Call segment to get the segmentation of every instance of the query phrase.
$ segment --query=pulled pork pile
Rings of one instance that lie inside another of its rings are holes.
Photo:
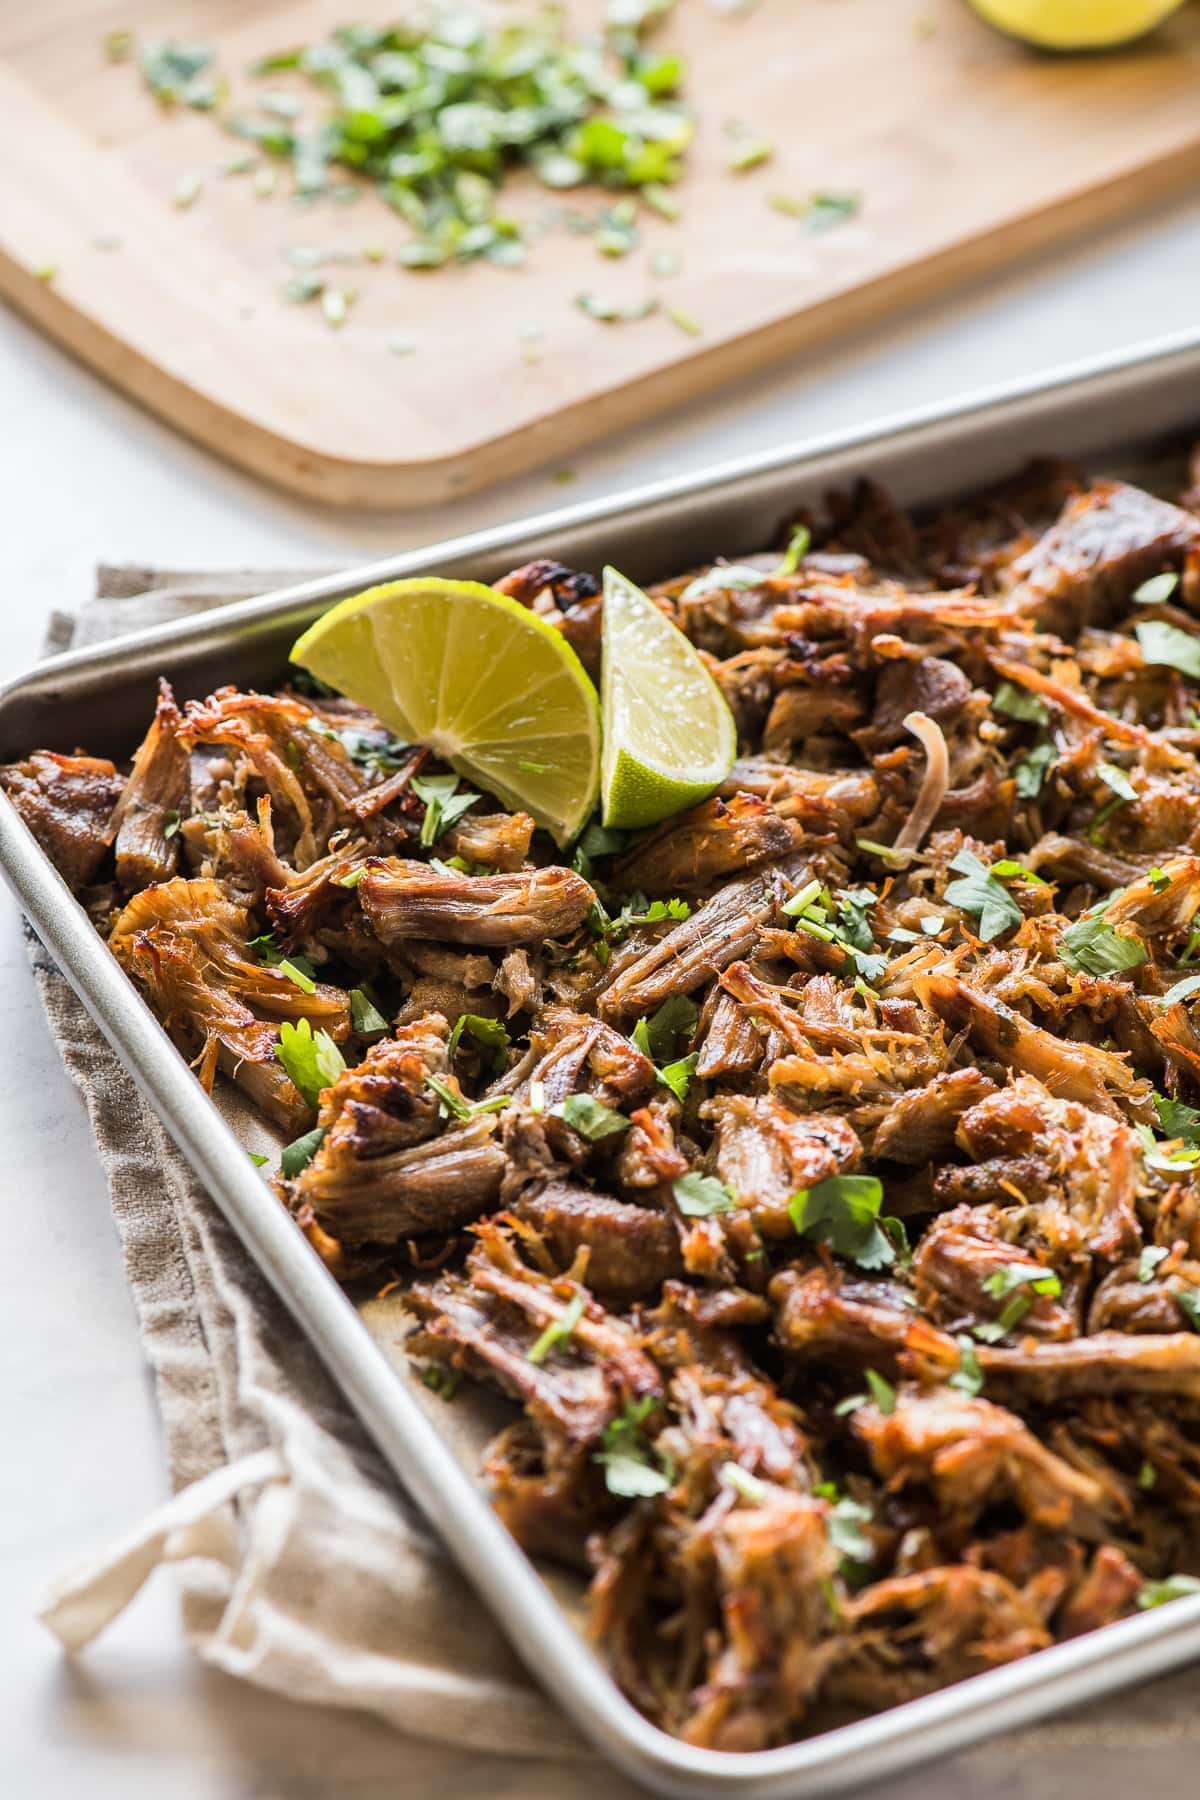
[[[167,687],[127,776],[97,759],[40,752],[2,772],[2,783],[206,1085],[223,1070],[291,1140],[274,1185],[320,1254],[347,1281],[411,1270],[412,1353],[447,1397],[464,1374],[519,1403],[487,1461],[498,1511],[524,1546],[589,1573],[594,1631],[622,1687],[653,1720],[695,1744],[742,1750],[778,1744],[840,1710],[885,1708],[1195,1587],[1200,1490],[1200,512],[1044,463],[981,502],[918,524],[865,484],[778,554],[715,567],[658,588],[656,600],[707,657],[739,724],[741,756],[719,795],[637,836],[591,827],[569,854],[328,692],[220,693],[180,707]],[[558,627],[596,672],[601,602],[593,579],[541,562],[499,584]]]

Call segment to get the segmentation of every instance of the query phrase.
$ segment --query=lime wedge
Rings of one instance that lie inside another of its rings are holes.
[[[465,778],[512,807],[525,809],[562,844],[579,834],[595,804],[599,778],[599,710],[595,689],[573,649],[558,632],[512,599],[478,583],[419,577],[383,585],[342,601],[314,623],[293,647],[290,659],[353,700],[372,709],[404,741],[430,746]]]
[[[652,824],[704,799],[727,777],[737,752],[736,728],[730,709],[692,644],[641,590],[610,566],[604,570],[603,658],[602,694],[604,738],[601,784],[604,826],[633,829]]]
[[[1038,47],[1063,50],[1104,48],[1127,43],[1147,33],[1180,6],[1183,0],[969,0],[972,6],[986,21],[1013,36]]]

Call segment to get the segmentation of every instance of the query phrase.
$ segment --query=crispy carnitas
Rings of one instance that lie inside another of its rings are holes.
[[[777,554],[712,566],[658,587],[656,601],[703,652],[739,724],[739,761],[717,795],[637,835],[590,828],[569,854],[351,704],[320,689],[178,700],[166,685],[126,773],[86,755],[39,751],[0,773],[9,795],[204,1082],[224,1072],[290,1139],[273,1185],[317,1250],[346,1279],[404,1279],[415,1327],[408,1347],[435,1389],[481,1381],[514,1403],[487,1462],[498,1511],[523,1544],[588,1576],[595,1635],[622,1687],[654,1720],[692,1743],[733,1750],[775,1746],[820,1723],[825,1708],[879,1709],[1101,1625],[1185,1588],[1200,1558],[1200,520],[1182,503],[1044,462],[980,501],[922,521],[864,483]],[[498,584],[564,631],[597,635],[602,603],[592,578],[537,562]]]

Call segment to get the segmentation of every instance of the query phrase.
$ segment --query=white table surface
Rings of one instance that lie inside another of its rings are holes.
[[[81,1104],[60,1068],[36,1000],[11,899],[0,899],[0,1171],[6,1251],[0,1261],[0,1376],[8,1450],[0,1459],[0,1794],[7,1800],[360,1800],[527,1794],[529,1769],[427,1750],[355,1715],[312,1714],[204,1672],[183,1646],[167,1574],[86,1657],[68,1664],[32,1617],[41,1584],[85,1550],[115,1538],[165,1494],[156,1420],[104,1187]],[[98,560],[198,567],[348,563],[629,484],[868,418],[1196,324],[1200,313],[1200,205],[1150,215],[1133,228],[1012,274],[833,354],[783,366],[772,376],[571,461],[577,479],[566,490],[545,473],[437,513],[365,517],[327,514],[269,492],[171,434],[42,341],[18,318],[0,310],[0,489],[6,577],[0,601],[0,678],[20,671],[36,656],[50,610],[80,604]],[[989,1754],[887,1787],[890,1800],[971,1792],[975,1800],[1040,1800],[1087,1793],[1089,1800],[1174,1800],[1184,1771],[1143,1741],[1127,1751],[1084,1744],[1035,1760]]]

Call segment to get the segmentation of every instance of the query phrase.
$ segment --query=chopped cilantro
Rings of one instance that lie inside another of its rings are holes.
[[[1134,603],[1144,605],[1155,605],[1162,604],[1169,600],[1179,586],[1180,577],[1177,571],[1164,571],[1142,582],[1133,592],[1131,598]]]
[[[1105,924],[1100,913],[1085,914],[1062,933],[1060,952],[1063,963],[1072,972],[1082,971],[1096,977],[1118,973],[1141,966],[1149,960],[1148,952],[1138,938],[1118,933],[1115,929]]]
[[[1043,725],[1049,723],[1050,711],[1043,699],[1038,695],[1007,679],[1000,682],[991,701],[992,710],[1015,720]]]
[[[421,1379],[424,1385],[446,1402],[452,1401],[462,1380],[461,1370],[435,1364],[431,1364],[424,1369]]]
[[[504,1095],[475,1102],[469,1101],[440,1077],[428,1072],[424,1077],[425,1084],[437,1097],[440,1104],[439,1109],[443,1115],[464,1121],[483,1113],[499,1111],[509,1104],[510,1096]]]
[[[1139,1609],[1148,1610],[1175,1600],[1200,1595],[1200,1579],[1188,1575],[1174,1574],[1162,1580],[1146,1583],[1137,1596],[1136,1603]]]
[[[1200,1288],[1189,1285],[1183,1288],[1174,1290],[1172,1296],[1178,1308],[1192,1330],[1200,1333]]]
[[[992,1299],[1001,1299],[1023,1287],[1029,1287],[1034,1294],[1045,1297],[1059,1297],[1062,1291],[1061,1280],[1054,1271],[1022,1263],[1011,1263],[995,1270],[982,1281],[982,1289]]]
[[[179,809],[173,808],[164,813],[163,835],[165,839],[169,840],[179,832],[181,825],[181,815]]]
[[[668,1062],[692,1039],[699,1017],[699,1007],[688,995],[673,994],[649,1019],[639,1020],[632,1035],[634,1044],[656,1063]]]
[[[699,1052],[695,1052],[656,1069],[656,1074],[659,1081],[668,1088],[681,1104],[686,1101],[692,1076],[699,1058]]]
[[[1180,1138],[1190,1146],[1200,1146],[1200,1111],[1180,1101],[1155,1093],[1154,1102],[1162,1130],[1171,1138]]]
[[[965,1334],[960,1334],[957,1339],[959,1351],[959,1364],[955,1373],[949,1377],[948,1385],[969,1397],[976,1397],[984,1388],[984,1379],[973,1341]]]
[[[739,1464],[727,1461],[721,1468],[719,1478],[721,1485],[729,1489],[750,1505],[761,1505],[766,1501],[768,1490],[764,1483]]]
[[[654,1404],[652,1397],[646,1396],[635,1402],[628,1402],[621,1414],[604,1428],[601,1449],[594,1458],[604,1468],[605,1482],[609,1492],[621,1498],[647,1498],[663,1494],[671,1486],[674,1472],[670,1463],[661,1459],[646,1438],[642,1427]]]
[[[827,1520],[827,1531],[830,1545],[840,1556],[853,1563],[868,1564],[874,1559],[874,1548],[862,1528],[871,1522],[872,1514],[869,1508],[847,1497],[842,1497],[832,1505]]]
[[[527,1353],[527,1361],[537,1365],[543,1363],[552,1348],[568,1340],[583,1316],[585,1301],[582,1293],[576,1293],[566,1305],[561,1316],[547,1325]]]
[[[326,1135],[326,1127],[317,1127],[288,1144],[282,1151],[280,1167],[283,1177],[290,1179],[302,1172],[315,1155]]]
[[[973,1335],[981,1341],[990,1344],[1001,1342],[1028,1313],[1033,1303],[1029,1293],[1018,1290],[1011,1297],[997,1319],[973,1326]]]
[[[1056,752],[1052,743],[1046,742],[1035,746],[1013,766],[1014,780],[1018,795],[1025,799],[1033,799],[1038,796],[1049,768],[1056,761]]]
[[[321,1094],[345,1071],[346,1064],[337,1044],[322,1028],[314,1032],[309,1019],[303,1018],[296,1022],[286,1021],[281,1025],[276,1055],[292,1082],[306,1102],[315,1110],[319,1107]]]
[[[364,988],[356,987],[349,990],[353,1030],[360,1036],[369,1036],[387,1033],[388,1022]]]
[[[726,591],[743,591],[760,585],[765,578],[763,571],[749,565],[727,564],[719,563],[693,579],[683,591],[681,598],[685,601],[701,598],[710,593]]]
[[[879,1179],[870,1175],[836,1175],[795,1194],[788,1205],[789,1216],[798,1235],[829,1244],[836,1254],[857,1262],[862,1268],[875,1269],[890,1266],[896,1261],[896,1248],[888,1229],[892,1222],[879,1219],[884,1190]]]
[[[560,1118],[589,1142],[598,1142],[628,1130],[631,1122],[623,1115],[586,1094],[572,1094],[549,1109],[552,1116]]]
[[[990,942],[1021,922],[1024,916],[1012,896],[985,864],[971,851],[963,849],[955,857],[949,867],[963,878],[949,884],[945,891],[945,901],[978,918],[978,935],[983,942]]]
[[[503,1069],[507,1060],[506,1053],[511,1041],[507,1028],[502,1021],[488,1017],[465,1013],[459,1016],[450,1035],[448,1046],[449,1055],[453,1057],[465,1032],[490,1052],[493,1067],[497,1072]]]
[[[1157,1484],[1157,1471],[1154,1464],[1148,1459],[1144,1459],[1139,1469],[1137,1477],[1137,1487],[1144,1491],[1151,1491]]]
[[[425,847],[431,847],[453,823],[457,821],[481,795],[468,790],[458,792],[458,775],[451,774],[441,776],[413,777],[410,785],[426,808],[420,834],[420,843]]]
[[[1137,1278],[1140,1283],[1147,1284],[1152,1280],[1156,1270],[1170,1253],[1165,1247],[1151,1245],[1144,1247],[1140,1254],[1137,1269]]]
[[[1195,680],[1200,680],[1200,638],[1176,626],[1161,620],[1144,620],[1135,625],[1135,632],[1145,664],[1172,668]]]
[[[680,1211],[687,1217],[705,1218],[736,1211],[735,1197],[724,1183],[713,1177],[691,1173],[673,1181],[673,1194]]]

